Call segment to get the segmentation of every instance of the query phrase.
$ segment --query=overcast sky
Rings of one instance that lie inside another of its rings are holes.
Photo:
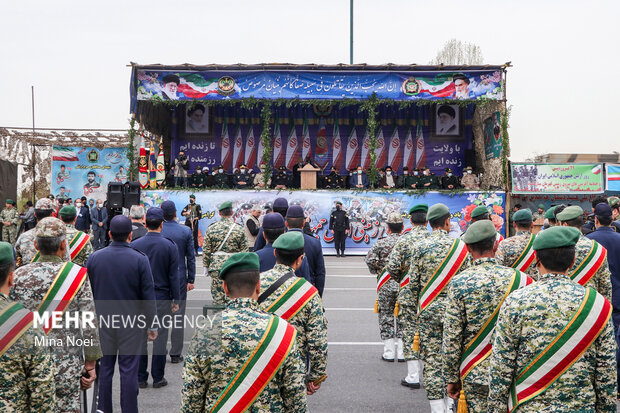
[[[36,127],[63,128],[127,128],[128,121],[130,68],[125,67],[129,62],[175,64],[290,62],[295,63],[349,63],[349,0],[281,1],[272,0],[250,1],[142,1],[128,0],[99,2],[83,1],[36,1],[4,1],[0,6],[0,53],[3,96],[0,100],[0,126],[31,126],[30,86],[35,85]],[[620,58],[620,0],[581,0],[437,1],[355,0],[355,63],[428,63],[447,40],[454,38],[480,45],[487,64],[514,63],[507,76],[507,99],[512,108],[510,131],[513,162],[545,152],[609,153],[620,150],[619,80]]]

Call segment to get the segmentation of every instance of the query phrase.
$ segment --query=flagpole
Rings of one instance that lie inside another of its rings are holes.
[[[350,63],[352,66],[353,62],[353,9],[354,3],[353,5],[354,0],[350,0]]]

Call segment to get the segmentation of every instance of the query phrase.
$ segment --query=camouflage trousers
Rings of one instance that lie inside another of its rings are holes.
[[[423,374],[423,383],[429,400],[443,399],[445,395],[446,384],[443,376],[442,367],[442,351],[443,329],[443,313],[438,312],[433,309],[427,309],[418,320],[418,329],[420,337],[420,357],[425,363]]]
[[[394,317],[394,310],[397,298],[399,285],[396,281],[390,279],[383,285],[379,291],[378,298],[378,314],[381,340],[386,340],[392,338],[402,338],[402,327],[398,317]],[[396,321],[397,326],[395,329],[395,322]]]
[[[398,319],[400,323],[400,327],[402,331],[403,348],[405,360],[410,361],[419,359],[419,354],[413,351],[413,343],[417,325],[417,313],[411,299],[411,290],[408,288],[403,288],[398,292],[399,314]]]
[[[463,389],[465,393],[467,408],[468,413],[483,413],[487,412],[487,400],[489,392],[489,387],[484,385],[480,385],[471,383],[463,383]]]
[[[15,225],[12,225],[8,227],[4,226],[2,229],[2,241],[7,242],[8,242],[13,245],[14,245],[16,241],[17,229]]]
[[[57,407],[58,412],[80,413],[80,379],[82,368],[84,364],[83,360],[80,356],[73,354],[60,353],[59,351],[53,351],[52,357],[56,368],[55,380]]]
[[[213,300],[213,304],[220,304],[224,305],[230,300],[225,294],[223,288],[223,282],[219,275],[219,271],[209,271],[209,275],[211,278],[211,293]]]

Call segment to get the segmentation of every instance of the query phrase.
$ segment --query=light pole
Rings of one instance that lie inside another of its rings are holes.
[[[354,0],[350,0],[350,63],[352,66],[353,62],[353,4]]]

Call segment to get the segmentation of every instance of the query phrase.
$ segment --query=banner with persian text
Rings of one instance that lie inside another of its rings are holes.
[[[567,194],[576,193],[600,193],[604,192],[603,181],[603,171],[602,164],[546,164],[512,163],[512,193],[519,194],[523,194],[540,192],[545,193]]]
[[[53,146],[52,177],[52,194],[57,197],[77,199],[83,196],[95,200],[106,200],[108,182],[126,182],[129,163],[127,159],[125,147],[115,148],[73,147]]]
[[[346,242],[347,253],[365,254],[375,241],[387,234],[386,218],[388,214],[395,211],[402,213],[406,231],[410,230],[411,225],[407,217],[407,211],[414,205],[421,203],[432,204],[443,203],[449,207],[451,213],[455,235],[466,229],[470,221],[473,209],[481,205],[487,208],[498,231],[505,235],[505,192],[473,192],[453,193],[427,192],[416,198],[400,192],[388,193],[376,191],[363,192],[349,191],[294,191],[290,192],[245,190],[231,191],[200,191],[196,192],[167,190],[142,190],[142,201],[146,207],[159,206],[163,201],[170,200],[176,204],[178,220],[185,222],[181,212],[189,202],[189,196],[193,193],[196,197],[196,202],[201,205],[202,216],[199,222],[199,237],[201,246],[203,235],[210,224],[218,220],[218,205],[225,201],[232,201],[235,221],[242,224],[254,205],[264,206],[278,197],[285,197],[291,205],[301,205],[310,221],[310,225],[326,252],[335,253],[333,246],[333,233],[329,229],[329,219],[336,201],[341,201],[350,218],[350,232]]]
[[[375,94],[380,98],[399,100],[487,99],[502,100],[504,96],[501,70],[484,70],[461,72],[403,72],[381,71],[370,72],[358,71],[201,71],[177,71],[164,70],[138,70],[132,86],[136,98],[143,101],[168,100],[217,100],[251,98],[262,99],[366,99]]]

